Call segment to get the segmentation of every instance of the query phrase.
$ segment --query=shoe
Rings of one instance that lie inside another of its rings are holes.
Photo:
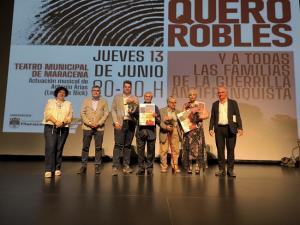
[[[200,173],[200,168],[198,164],[196,164],[195,167],[195,174],[199,175]]]
[[[52,173],[48,171],[46,173],[45,171],[44,177],[47,178],[51,178],[52,177]]]
[[[55,176],[61,176],[61,170],[55,170]]]
[[[236,178],[236,174],[232,171],[228,171],[227,174],[227,176],[231,177]]]
[[[86,166],[82,166],[78,172],[76,173],[79,174],[85,174],[87,169],[87,167]]]
[[[151,170],[147,170],[147,176],[152,176],[153,175],[153,171]]]
[[[193,170],[192,165],[189,165],[187,172],[188,174],[192,174]]]
[[[123,174],[128,174],[132,173],[132,169],[128,166],[125,166],[123,169]]]
[[[167,173],[167,169],[161,169],[161,173]]]
[[[225,172],[223,171],[219,171],[215,173],[215,176],[219,176],[220,177],[225,176]]]
[[[101,174],[101,170],[100,165],[95,165],[95,174]]]
[[[176,169],[172,168],[172,173],[180,173],[182,171],[180,169]]]
[[[141,170],[139,169],[136,174],[137,175],[145,175],[145,170]]]
[[[118,169],[115,167],[113,167],[112,172],[112,176],[118,176]]]
[[[172,173],[180,173],[181,171],[178,167],[177,165],[172,168]]]

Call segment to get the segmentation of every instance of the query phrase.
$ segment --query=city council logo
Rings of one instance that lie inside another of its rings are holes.
[[[9,125],[9,127],[13,128],[17,128],[20,127],[20,118],[13,117],[15,118],[10,118]]]

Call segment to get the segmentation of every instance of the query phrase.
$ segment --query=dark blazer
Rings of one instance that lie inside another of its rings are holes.
[[[155,105],[155,112],[157,115],[157,117],[155,117],[155,126],[140,126],[138,122],[137,124],[136,135],[137,138],[141,138],[140,136],[142,132],[147,132],[148,135],[147,140],[155,140],[156,138],[156,125],[160,126],[159,125],[161,120],[160,113],[159,109],[157,105]],[[139,119],[139,107],[138,107],[130,114],[138,121]]]
[[[240,130],[244,129],[242,127],[242,123],[238,105],[236,101],[231,99],[228,99],[228,124],[230,129],[232,133],[236,134],[238,129]],[[209,128],[209,130],[215,130],[218,128],[219,114],[219,101],[217,101],[213,103],[211,113]],[[233,117],[235,116],[236,118],[236,122],[233,121]]]

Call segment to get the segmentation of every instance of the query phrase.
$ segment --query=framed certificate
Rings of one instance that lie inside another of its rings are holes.
[[[153,115],[155,112],[155,104],[148,104],[144,103],[139,105],[139,125],[144,126],[155,126],[155,117]]]
[[[196,101],[195,104],[195,106],[193,107],[198,108],[200,113],[205,110],[205,103],[204,102]]]
[[[186,133],[196,128],[195,126],[190,126],[193,125],[190,120],[189,115],[190,117],[191,110],[187,110],[177,114],[178,120],[179,120],[184,132],[185,133]],[[194,128],[191,128],[192,127]]]

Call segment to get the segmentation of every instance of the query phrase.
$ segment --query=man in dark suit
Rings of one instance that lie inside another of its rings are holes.
[[[227,163],[228,161],[227,170],[227,175],[231,177],[236,177],[234,171],[234,150],[236,143],[236,139],[237,133],[239,136],[243,135],[243,131],[241,118],[238,105],[236,101],[228,98],[227,93],[226,87],[222,86],[218,88],[218,92],[217,92],[219,100],[213,103],[211,113],[209,128],[209,132],[211,136],[215,136],[215,139],[218,153],[218,157],[219,171],[214,175],[219,176],[225,176],[225,144],[227,149]]]
[[[144,175],[145,173],[145,168],[147,171],[147,175],[151,176],[153,173],[153,164],[155,156],[156,129],[156,125],[160,125],[160,114],[159,109],[157,105],[155,105],[155,111],[153,114],[155,120],[154,124],[148,125],[142,125],[139,123],[137,124],[136,133],[136,138],[138,158],[138,170],[136,174],[139,175]],[[146,104],[150,104],[152,103],[153,93],[149,91],[147,91],[144,95],[144,103]],[[139,121],[140,106],[131,114]],[[147,152],[146,161],[145,158],[145,148],[147,144]]]

